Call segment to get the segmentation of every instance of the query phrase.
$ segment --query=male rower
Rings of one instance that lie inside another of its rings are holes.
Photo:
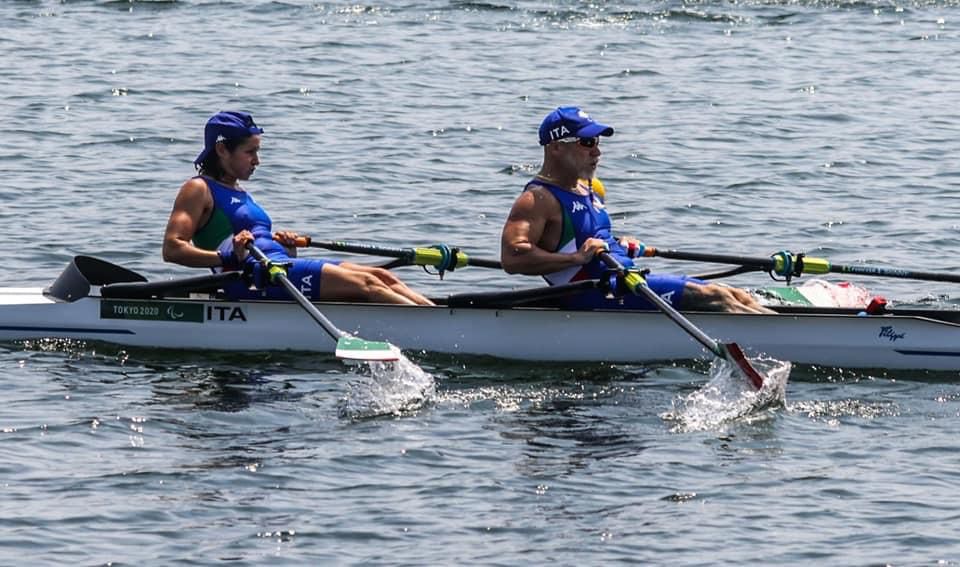
[[[626,267],[633,267],[639,241],[630,237],[619,238],[613,237],[610,218],[605,210],[604,197],[594,190],[593,181],[601,155],[600,140],[613,134],[614,128],[595,121],[577,106],[558,107],[544,118],[539,129],[539,141],[543,149],[543,164],[537,175],[529,181],[514,203],[502,231],[501,260],[504,270],[510,273],[543,276],[550,286],[603,277],[608,270],[596,254],[605,250]],[[650,274],[645,277],[650,288],[678,309],[725,311],[747,313],[773,313],[760,304],[745,290],[678,275]],[[573,295],[564,300],[565,307],[576,309],[632,309],[651,310],[657,308],[642,296],[629,294],[621,298],[608,298],[602,289],[593,289]]]

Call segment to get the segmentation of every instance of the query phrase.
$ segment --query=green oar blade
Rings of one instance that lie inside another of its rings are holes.
[[[397,361],[400,357],[400,351],[396,346],[384,341],[371,341],[356,337],[346,336],[338,339],[335,354],[338,358],[353,360],[380,361]]]

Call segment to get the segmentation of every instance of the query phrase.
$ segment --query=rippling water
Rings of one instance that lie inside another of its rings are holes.
[[[446,242],[481,256],[497,256],[500,225],[515,195],[541,159],[534,132],[542,116],[558,104],[579,104],[618,131],[604,145],[601,169],[616,227],[656,246],[755,256],[785,249],[815,253],[840,263],[868,263],[931,271],[959,271],[960,116],[956,112],[959,5],[955,2],[609,2],[553,1],[320,3],[172,1],[1,2],[0,118],[5,125],[0,154],[0,219],[7,227],[0,285],[46,285],[74,254],[94,254],[157,278],[191,274],[160,260],[160,240],[173,197],[192,169],[205,119],[220,108],[250,110],[265,130],[262,166],[248,185],[279,226],[323,238],[354,239],[401,247]],[[688,411],[711,373],[706,363],[648,366],[519,364],[483,359],[416,356],[429,382],[412,379],[409,390],[336,360],[289,354],[224,355],[142,350],[60,341],[0,345],[0,512],[0,562],[59,564],[613,564],[958,564],[957,442],[960,389],[956,374],[794,367],[783,403],[726,421]],[[402,277],[431,294],[533,285],[536,280],[476,269],[436,277],[405,267]],[[957,294],[950,284],[862,278],[861,283],[895,301],[955,308]],[[653,268],[696,272],[704,266],[656,261]],[[730,283],[757,287],[770,282],[761,275],[741,275]]]

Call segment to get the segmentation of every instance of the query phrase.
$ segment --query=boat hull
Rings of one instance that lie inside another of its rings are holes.
[[[323,313],[340,328],[369,340],[387,340],[410,353],[427,352],[460,355],[482,355],[516,360],[570,362],[598,361],[636,363],[678,359],[709,358],[710,354],[659,312],[600,311],[568,311],[546,308],[465,308],[336,303],[316,303]],[[89,295],[68,303],[45,296],[40,288],[0,289],[0,341],[57,338],[104,341],[126,346],[234,351],[289,350],[332,353],[336,345],[296,303],[269,301],[234,302],[211,299],[115,299]],[[919,316],[861,316],[811,311],[797,314],[751,315],[716,313],[686,313],[687,317],[708,335],[723,342],[738,342],[750,356],[764,355],[797,363],[856,368],[960,370],[960,326],[951,321]]]

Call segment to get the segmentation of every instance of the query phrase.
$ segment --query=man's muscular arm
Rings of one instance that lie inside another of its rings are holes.
[[[592,238],[587,240],[579,250],[573,253],[560,253],[550,252],[542,247],[541,242],[548,222],[562,223],[562,215],[558,202],[547,192],[537,187],[523,192],[514,203],[503,229],[501,241],[501,262],[504,270],[510,274],[542,275],[585,264],[591,260],[596,252],[606,248],[606,244],[601,240]]]

